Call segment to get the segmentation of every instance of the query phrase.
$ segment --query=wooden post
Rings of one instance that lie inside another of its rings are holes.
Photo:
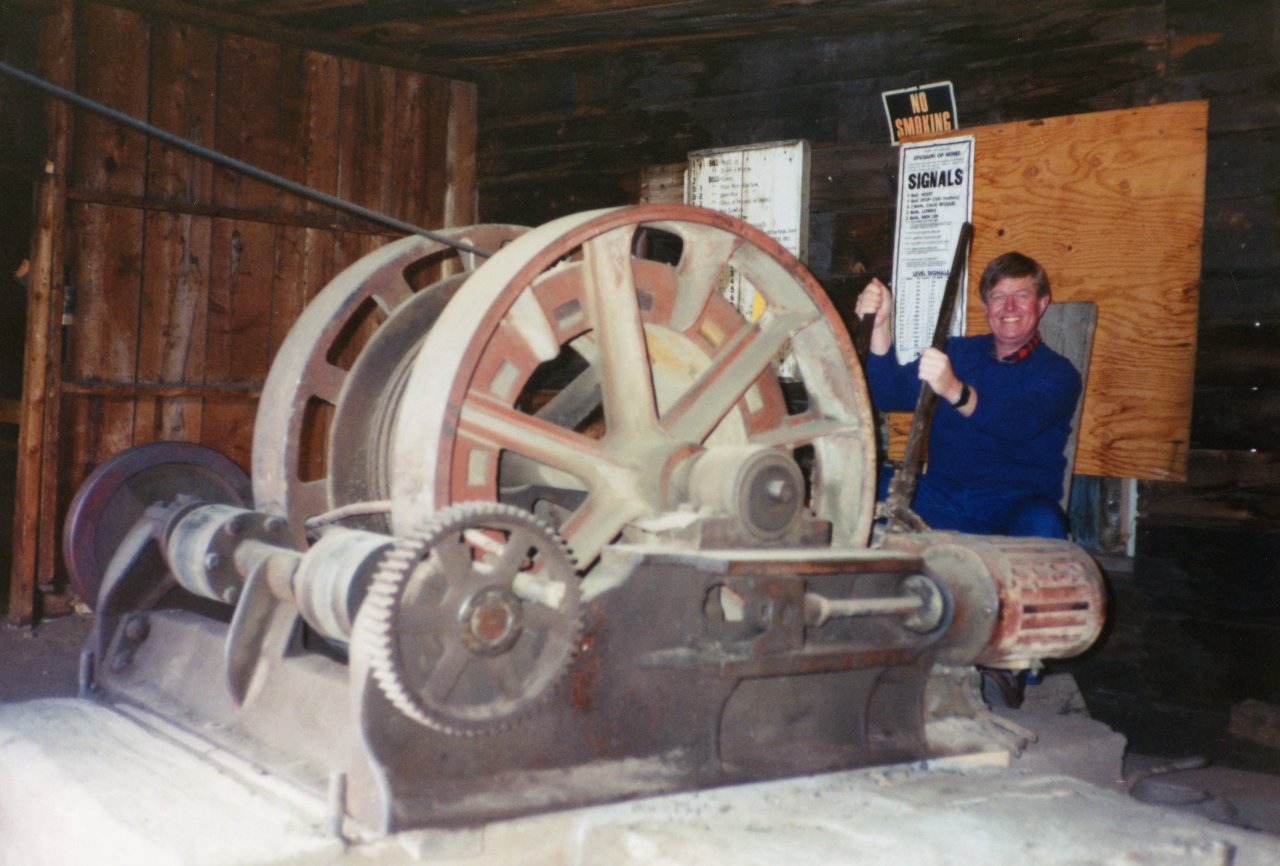
[[[50,163],[36,186],[35,207],[35,225],[28,287],[22,407],[21,411],[16,482],[13,555],[8,608],[8,620],[15,625],[29,625],[34,617],[41,514],[40,507],[46,409],[47,405],[51,322],[50,297],[54,279],[52,272],[56,227],[60,223],[58,185]]]
[[[65,180],[56,167],[68,165],[71,119],[70,107],[58,99],[47,100],[45,134],[47,153],[46,170],[36,185],[30,273],[28,279],[27,322],[14,515],[14,540],[7,619],[14,625],[29,625],[35,617],[37,586],[53,582],[57,559],[57,479],[61,366],[62,259],[61,248],[65,218]],[[74,83],[73,31],[74,9],[70,0],[63,0],[43,18],[40,37],[40,62],[49,80],[67,88]]]

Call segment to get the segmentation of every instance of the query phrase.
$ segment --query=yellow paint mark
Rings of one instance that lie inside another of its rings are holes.
[[[699,329],[700,335],[704,338],[714,347],[719,347],[724,338],[724,331],[709,319],[704,319]]]

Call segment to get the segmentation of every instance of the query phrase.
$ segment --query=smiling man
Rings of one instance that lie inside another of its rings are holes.
[[[930,432],[927,469],[920,478],[911,508],[931,527],[972,533],[1065,538],[1069,527],[1060,504],[1065,466],[1064,450],[1081,387],[1081,378],[1071,363],[1041,343],[1038,325],[1051,300],[1047,274],[1035,260],[1014,251],[991,260],[978,283],[989,329],[988,334],[948,339],[946,352],[927,347],[911,364],[898,365],[893,352],[893,298],[883,283],[874,279],[857,299],[856,313],[875,316],[866,371],[873,401],[879,410],[909,410],[914,407],[921,382],[927,382],[940,399]]]

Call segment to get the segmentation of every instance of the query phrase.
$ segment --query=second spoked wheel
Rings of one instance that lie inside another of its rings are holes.
[[[287,517],[295,542],[301,547],[308,545],[307,523],[315,517],[349,505],[389,498],[387,446],[392,420],[408,370],[422,340],[462,284],[485,260],[483,256],[456,251],[450,241],[494,252],[526,230],[520,226],[478,225],[443,229],[432,239],[413,235],[385,245],[341,271],[304,309],[277,353],[264,386],[255,423],[253,450],[253,497],[259,510]],[[368,529],[386,530],[387,522],[375,509],[353,523]]]

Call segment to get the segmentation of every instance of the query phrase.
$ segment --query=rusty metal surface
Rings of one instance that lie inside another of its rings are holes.
[[[958,547],[950,537],[933,537],[919,556],[845,552],[846,571],[802,575],[729,575],[724,567],[705,567],[715,552],[680,557],[619,551],[625,578],[591,600],[562,687],[502,737],[458,737],[408,720],[377,684],[367,663],[356,656],[349,671],[314,656],[273,662],[264,682],[238,709],[203,688],[185,688],[167,672],[211,670],[207,656],[219,638],[208,620],[183,612],[148,614],[145,634],[120,641],[128,662],[108,667],[99,680],[101,688],[181,717],[195,712],[212,721],[213,736],[271,766],[283,743],[291,743],[289,772],[317,780],[337,767],[350,775],[348,808],[363,821],[387,829],[466,822],[633,796],[919,757],[926,753],[920,704],[932,662],[970,641],[974,618],[963,625],[966,575],[946,569],[934,578],[949,598],[946,619],[922,634],[897,615],[836,618],[816,627],[803,622],[805,592],[853,600],[901,597],[903,579],[933,557],[927,547]],[[363,753],[344,752],[341,723],[353,690],[359,701],[355,724],[362,733]],[[313,738],[289,738],[299,724],[321,727]]]
[[[807,630],[801,614],[804,581],[783,577],[737,581],[749,614],[734,621],[705,608],[708,595],[723,584],[722,578],[683,568],[655,567],[641,560],[623,583],[591,601],[564,689],[537,714],[502,737],[445,740],[424,728],[409,736],[379,690],[364,688],[363,723],[369,749],[397,808],[385,818],[394,824],[453,821],[758,778],[903,759],[924,752],[922,718],[901,710],[918,702],[933,645],[943,637],[945,629],[921,636],[884,617],[855,629],[846,620]],[[858,582],[892,581],[891,575],[860,575]]]
[[[921,553],[932,548],[935,554],[948,548],[962,550],[979,561],[979,570],[996,590],[994,623],[985,646],[972,662],[998,668],[1025,669],[1047,658],[1067,658],[1083,652],[1098,638],[1106,619],[1106,594],[1102,575],[1096,563],[1085,550],[1069,542],[1050,539],[963,535],[949,531],[886,536],[885,545],[890,549]]]
[[[496,733],[512,725],[544,703],[567,672],[582,628],[579,583],[570,554],[556,534],[544,523],[520,508],[494,503],[467,503],[445,510],[414,537],[399,540],[382,557],[354,631],[353,653],[367,658],[374,679],[386,698],[402,713],[436,732],[466,736]]]

